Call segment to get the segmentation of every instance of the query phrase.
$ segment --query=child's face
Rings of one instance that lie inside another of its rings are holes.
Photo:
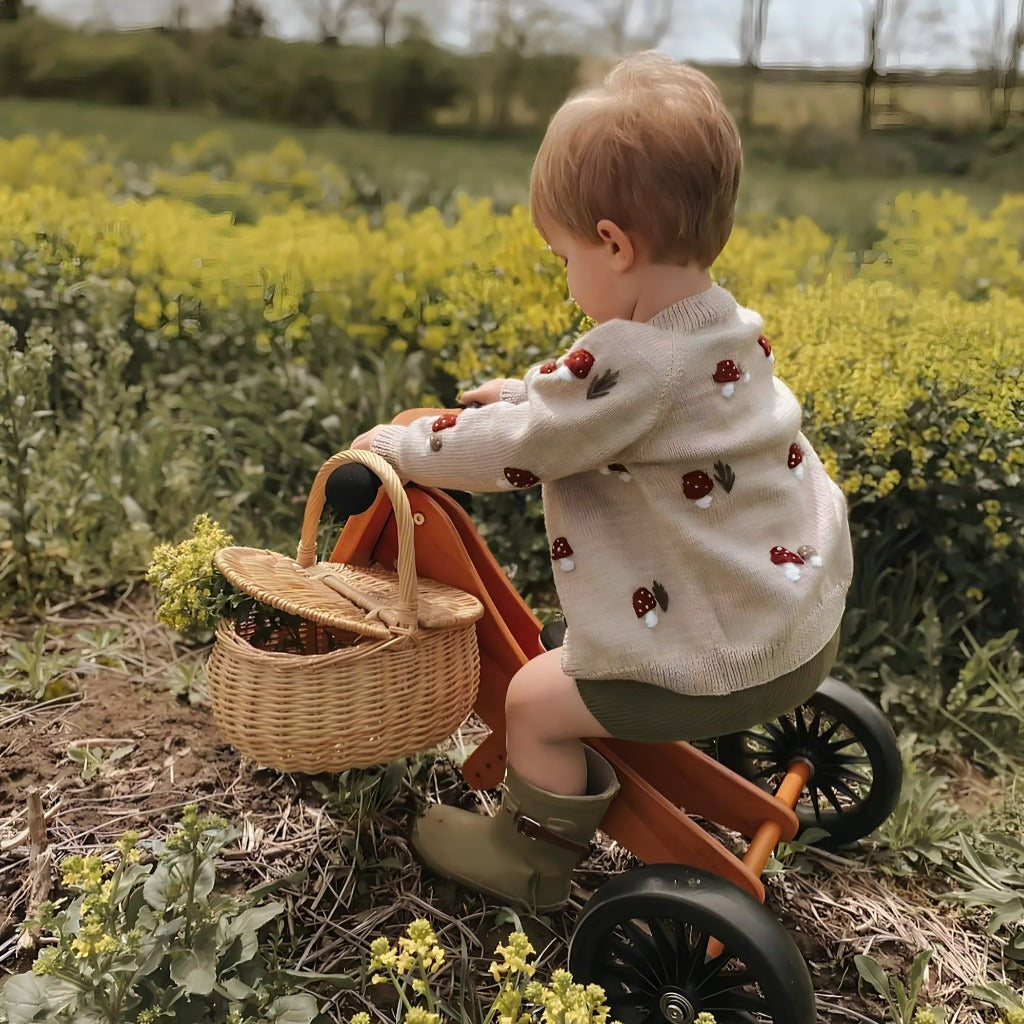
[[[635,298],[626,276],[618,269],[612,248],[605,242],[594,243],[581,240],[560,225],[545,225],[544,235],[552,252],[565,262],[569,292],[579,307],[598,324],[613,319],[631,319],[635,305]]]

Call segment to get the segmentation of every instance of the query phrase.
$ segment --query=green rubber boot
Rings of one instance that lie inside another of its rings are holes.
[[[589,843],[620,786],[610,763],[591,748],[587,747],[588,793],[582,796],[566,796],[545,791],[523,780],[510,766],[507,770],[500,809],[494,817],[436,804],[417,822],[411,841],[422,862],[435,873],[495,899],[525,906],[534,911],[556,910],[569,899],[571,871],[589,848]]]

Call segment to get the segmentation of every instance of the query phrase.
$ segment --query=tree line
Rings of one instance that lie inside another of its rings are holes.
[[[584,9],[589,13],[571,18],[557,8],[557,0],[470,0],[470,49],[493,55],[496,95],[511,95],[531,57],[587,53],[610,58],[630,51],[660,46],[680,21],[694,11],[698,0],[589,0]],[[975,78],[990,127],[1004,128],[1014,113],[1024,51],[1024,0],[1017,0],[1017,11],[1008,14],[1006,0],[979,0],[974,7],[979,17],[972,33],[952,25],[951,0],[857,0],[863,27],[863,54],[858,78],[861,89],[861,129],[871,129],[876,89],[886,81],[886,68],[906,40],[910,14],[937,38],[959,31],[978,71]],[[438,40],[448,26],[452,6],[445,0],[296,0],[292,8],[305,20],[306,34],[328,46],[341,45],[371,29],[379,46],[387,47],[409,39]],[[162,27],[177,32],[219,27],[238,37],[258,36],[276,29],[266,0],[228,0],[228,6],[213,9],[207,0],[163,0]],[[772,25],[772,0],[742,0],[739,20],[735,27],[739,64],[749,71],[737,113],[744,126],[752,122],[756,82],[767,75],[762,56]],[[14,21],[32,10],[26,0],[0,0],[0,20]],[[108,0],[92,0],[96,21],[109,14]],[[499,109],[497,122],[508,119]]]

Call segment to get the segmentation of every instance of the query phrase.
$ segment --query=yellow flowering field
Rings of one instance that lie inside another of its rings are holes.
[[[32,486],[0,507],[6,525],[0,587],[24,589],[30,597],[141,570],[154,543],[179,532],[203,511],[224,517],[239,537],[271,543],[295,529],[295,506],[319,461],[372,421],[413,403],[452,400],[460,385],[516,371],[564,347],[584,324],[566,293],[564,275],[521,207],[498,213],[488,200],[457,199],[447,209],[372,205],[342,169],[309,157],[292,141],[264,154],[229,154],[216,135],[176,149],[166,168],[121,167],[98,159],[84,144],[56,138],[0,141],[0,316],[8,325],[1,386],[33,396],[7,429],[8,457]],[[1010,624],[1021,599],[1024,448],[1024,194],[1009,195],[986,216],[956,193],[898,195],[886,213],[883,237],[871,253],[858,255],[805,219],[781,221],[766,231],[738,227],[715,269],[718,279],[764,316],[781,374],[805,400],[808,430],[848,497],[859,534],[934,553],[939,597],[976,617],[983,605],[994,629]],[[115,443],[121,462],[69,502],[61,490],[91,478],[54,462],[77,432],[76,461],[92,459],[99,439]],[[546,569],[536,544],[521,528],[508,534],[502,560],[524,564],[527,590]],[[53,431],[54,445],[25,444],[33,430]],[[484,502],[487,516],[520,516]]]

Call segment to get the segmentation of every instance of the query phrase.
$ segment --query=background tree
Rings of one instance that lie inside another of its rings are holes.
[[[343,39],[353,14],[357,10],[358,0],[301,0],[300,6],[310,21],[319,40],[328,44],[337,44]]]
[[[168,0],[163,28],[168,30],[181,32],[185,31],[190,27],[192,15],[191,3],[187,0]]]
[[[386,47],[392,39],[392,31],[396,26],[399,15],[404,5],[402,0],[356,0],[356,5],[373,23],[377,31],[379,45]]]
[[[678,0],[644,0],[639,4],[634,0],[594,0],[594,11],[599,19],[612,53],[621,55],[634,50],[656,48],[671,29]]]
[[[865,0],[865,61],[861,75],[861,106],[860,129],[863,134],[871,130],[875,87],[884,72],[885,54],[896,47],[895,40],[910,0]]]
[[[762,51],[767,27],[768,10],[771,0],[743,0],[740,29],[740,59],[747,72],[739,118],[741,128],[748,128],[753,120],[753,109],[757,74],[760,68]]]
[[[240,38],[252,38],[260,36],[263,32],[267,21],[267,14],[256,0],[231,0],[231,4],[226,25],[227,30],[230,35]]]
[[[1024,54],[1024,0],[1018,0],[1018,9],[1014,20],[1007,24],[1004,0],[996,0],[993,23],[987,49],[977,55],[983,71],[982,85],[983,103],[992,130],[997,131],[1006,127],[1012,111],[1015,93],[1020,80],[1020,69],[1021,59]]]
[[[18,19],[24,12],[24,6],[22,0],[0,0],[0,21],[13,21]]]

